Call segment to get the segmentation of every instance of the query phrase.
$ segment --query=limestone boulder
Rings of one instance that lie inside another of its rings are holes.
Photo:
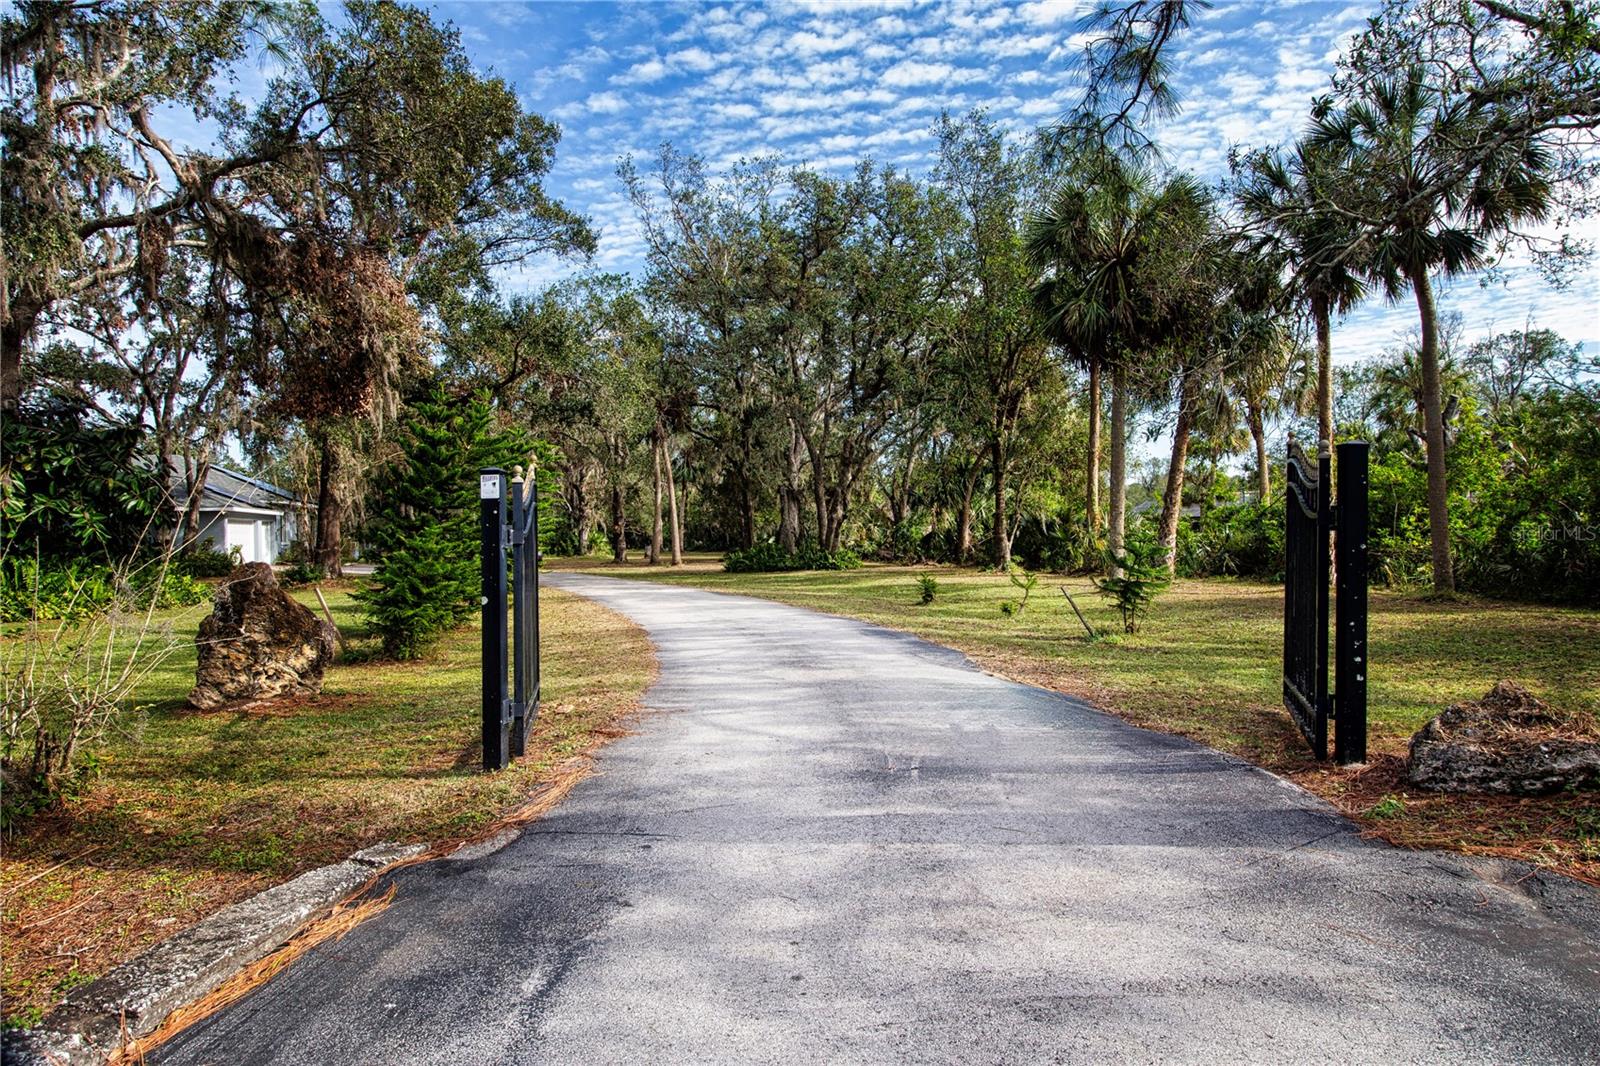
[[[264,563],[248,563],[235,568],[217,589],[212,613],[203,620],[198,630],[196,683],[189,696],[190,706],[210,710],[235,702],[317,694],[321,691],[325,666],[333,659],[336,635],[330,625],[281,590],[271,567]]]
[[[1600,738],[1592,722],[1561,714],[1517,684],[1502,680],[1480,700],[1452,705],[1417,732],[1411,740],[1407,780],[1416,787],[1437,791],[1538,795],[1574,788],[1600,788]]]

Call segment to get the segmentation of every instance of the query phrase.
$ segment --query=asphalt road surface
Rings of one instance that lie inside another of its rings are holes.
[[[1270,775],[1183,740],[1142,731],[1058,695],[983,675],[957,653],[863,624],[739,597],[589,576],[551,575],[548,582],[592,597],[643,624],[659,649],[661,674],[637,733],[604,749],[597,774],[500,851],[402,870],[393,907],[162,1049],[160,1063],[1183,1062],[1600,1062],[1600,893],[1522,868],[1368,843],[1320,801]]]

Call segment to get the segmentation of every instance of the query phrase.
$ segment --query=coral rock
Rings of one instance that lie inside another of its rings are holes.
[[[333,659],[335,635],[333,628],[280,589],[271,567],[264,563],[248,563],[235,568],[216,592],[213,610],[198,629],[196,684],[188,698],[192,707],[209,710],[239,701],[317,694],[321,691],[324,668]]]
[[[1452,705],[1417,732],[1411,740],[1408,779],[1413,786],[1438,791],[1539,795],[1574,787],[1600,787],[1600,741],[1591,725],[1559,714],[1517,684],[1501,680],[1481,700]]]

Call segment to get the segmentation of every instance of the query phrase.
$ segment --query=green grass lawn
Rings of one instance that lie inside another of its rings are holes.
[[[379,840],[438,841],[465,835],[503,815],[576,755],[618,731],[617,718],[634,707],[655,668],[644,634],[619,616],[580,598],[545,589],[543,600],[544,701],[528,757],[501,774],[481,774],[479,631],[475,624],[452,633],[421,662],[395,663],[361,658],[372,649],[348,586],[326,589],[332,614],[357,654],[329,669],[322,696],[236,711],[193,712],[182,706],[195,674],[192,642],[154,671],[137,694],[144,708],[100,755],[98,773],[58,810],[33,818],[7,839],[0,881],[4,938],[3,987],[7,1020],[30,1021],[71,988],[228,902]],[[165,613],[161,620],[189,639],[210,605]],[[307,589],[293,594],[316,612],[315,596]]]
[[[1594,793],[1545,801],[1445,798],[1405,793],[1398,767],[1411,734],[1449,703],[1480,697],[1499,679],[1515,680],[1558,707],[1600,720],[1600,611],[1485,601],[1438,602],[1413,594],[1374,590],[1371,596],[1369,706],[1372,761],[1362,773],[1316,765],[1280,703],[1282,586],[1236,580],[1180,580],[1159,599],[1139,633],[1089,641],[1060,589],[1065,586],[1096,630],[1121,630],[1117,615],[1086,579],[1042,576],[1022,614],[1006,619],[998,605],[1020,595],[1006,576],[965,567],[870,565],[856,571],[765,574],[724,574],[716,556],[696,555],[681,569],[581,560],[555,560],[553,566],[752,595],[891,626],[964,651],[987,670],[1082,697],[1144,726],[1186,735],[1295,778],[1398,841],[1525,855],[1588,877],[1600,877],[1600,803]],[[933,604],[918,606],[915,581],[920,574],[934,574],[939,588]]]

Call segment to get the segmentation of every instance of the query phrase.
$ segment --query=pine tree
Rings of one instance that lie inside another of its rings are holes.
[[[1145,530],[1140,529],[1130,534],[1121,553],[1110,555],[1110,576],[1093,578],[1094,583],[1120,613],[1126,633],[1135,633],[1143,616],[1159,594],[1169,586],[1171,579],[1164,547]]]
[[[379,560],[370,584],[356,595],[365,608],[371,630],[382,637],[384,655],[404,659],[416,658],[448,629],[468,619],[477,608],[479,591],[478,473],[481,467],[525,462],[533,445],[524,432],[497,428],[491,406],[482,398],[455,399],[436,386],[406,406],[399,443],[403,457],[379,478],[373,501],[367,537]]]

